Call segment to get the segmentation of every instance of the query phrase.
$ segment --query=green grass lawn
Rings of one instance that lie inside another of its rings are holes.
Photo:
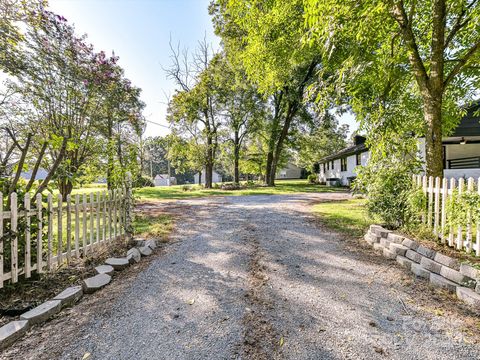
[[[276,182],[276,187],[255,187],[236,190],[208,189],[204,189],[196,185],[190,185],[189,190],[185,190],[185,185],[178,185],[167,187],[148,187],[135,190],[135,195],[142,200],[157,200],[180,199],[195,197],[220,196],[262,195],[294,194],[295,193],[317,193],[324,192],[347,191],[343,188],[339,188],[310,184],[305,180],[281,180]]]
[[[315,214],[319,216],[326,226],[336,231],[341,232],[354,237],[360,237],[364,235],[369,225],[375,222],[368,215],[365,208],[365,199],[352,199],[350,200],[332,201],[324,202],[314,205],[313,210]]]

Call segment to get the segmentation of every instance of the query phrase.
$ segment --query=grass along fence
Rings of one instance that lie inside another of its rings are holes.
[[[48,194],[45,198],[39,193],[34,200],[29,194],[25,194],[23,201],[19,202],[17,193],[12,193],[10,197],[10,209],[4,210],[2,205],[0,209],[0,288],[9,280],[13,283],[17,283],[20,275],[30,279],[33,272],[41,273],[53,271],[65,263],[69,265],[73,259],[78,259],[85,256],[96,247],[126,236],[126,229],[130,229],[131,189],[128,185],[126,188],[87,194],[68,195],[64,202],[61,194],[56,195]],[[0,192],[0,199],[4,198]]]
[[[480,211],[480,178],[476,180],[472,178],[467,179],[461,178],[457,180],[453,178],[449,179],[437,177],[414,175],[413,180],[416,186],[422,190],[426,198],[426,210],[422,217],[423,224],[429,228],[439,238],[441,242],[459,250],[464,250],[468,253],[474,252],[476,256],[480,256],[480,221],[479,217]]]

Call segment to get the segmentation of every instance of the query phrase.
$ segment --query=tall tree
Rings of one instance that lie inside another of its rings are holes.
[[[303,2],[299,0],[289,1],[252,1],[232,2],[225,0],[217,0],[209,7],[212,14],[216,33],[221,36],[227,53],[232,62],[240,62],[251,82],[258,86],[260,92],[269,99],[271,115],[270,118],[268,148],[266,167],[266,182],[270,187],[274,185],[277,166],[293,121],[304,103],[307,88],[314,78],[320,62],[319,52],[312,46],[301,46],[301,40],[304,35],[303,25],[304,19]]]
[[[476,0],[397,0],[349,2],[337,0],[325,1],[306,0],[306,36],[321,46],[323,55],[329,59],[330,78],[338,84],[349,84],[342,89],[359,102],[359,108],[366,106],[357,93],[367,90],[355,83],[358,78],[369,79],[369,88],[374,91],[378,110],[384,113],[393,92],[398,91],[399,83],[414,97],[418,96],[423,106],[423,131],[426,143],[426,171],[428,175],[439,176],[443,175],[443,164],[442,137],[449,134],[459,121],[461,112],[460,107],[475,97],[480,78],[480,3]],[[416,84],[415,88],[409,87],[408,82]],[[409,112],[418,110],[410,107]],[[365,80],[359,83],[365,86]]]

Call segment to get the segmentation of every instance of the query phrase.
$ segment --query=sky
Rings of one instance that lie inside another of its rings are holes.
[[[220,39],[213,33],[213,27],[208,11],[209,0],[49,0],[49,9],[65,17],[69,22],[74,24],[78,34],[88,34],[88,41],[93,44],[97,51],[104,50],[108,55],[112,51],[120,57],[119,64],[124,68],[126,77],[130,79],[134,85],[142,89],[142,99],[147,105],[144,112],[147,123],[145,136],[155,136],[168,134],[168,124],[165,119],[166,115],[168,96],[172,94],[175,88],[173,81],[167,78],[163,69],[171,64],[170,38],[174,44],[193,51],[204,38],[215,48],[219,47]],[[341,119],[341,123],[348,122],[351,131],[356,128],[353,116],[346,114]]]

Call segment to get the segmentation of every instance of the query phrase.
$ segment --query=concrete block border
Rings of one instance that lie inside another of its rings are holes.
[[[477,310],[480,310],[480,270],[429,248],[415,241],[394,233],[378,225],[371,225],[368,231],[364,237],[364,240],[377,251],[382,251],[384,256],[393,260],[412,272],[418,277],[424,278],[430,282],[432,286],[443,288],[452,293],[456,293],[458,298],[465,302]]]
[[[106,260],[106,264],[100,265],[95,268],[97,275],[82,280],[82,285],[69,287],[64,290],[53,298],[28,311],[21,315],[19,320],[11,321],[0,328],[0,350],[9,346],[24,335],[32,325],[40,324],[48,320],[61,311],[65,307],[72,306],[82,299],[84,294],[91,294],[107,285],[111,282],[113,270],[117,271],[121,271],[127,268],[131,263],[126,257],[131,254],[138,254],[138,261],[136,256],[135,262],[140,262],[140,253],[142,257],[150,255],[157,246],[156,240],[152,239],[147,240],[143,239],[133,239],[136,246],[128,250],[124,258],[110,258]]]

